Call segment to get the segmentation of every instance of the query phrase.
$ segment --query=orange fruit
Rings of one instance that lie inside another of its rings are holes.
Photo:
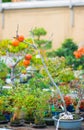
[[[24,59],[23,61],[23,65],[26,67],[30,64],[30,60],[28,60]]]
[[[31,54],[26,54],[25,57],[26,60],[31,60],[32,56]]]
[[[15,46],[19,46],[19,41],[17,39],[13,39],[12,44],[12,46],[17,47]]]
[[[17,39],[21,42],[25,41],[24,40],[24,36],[23,35],[19,35]]]

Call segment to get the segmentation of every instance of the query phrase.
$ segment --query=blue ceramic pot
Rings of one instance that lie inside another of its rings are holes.
[[[81,128],[83,118],[81,117],[80,119],[74,120],[60,120],[59,123],[59,128],[66,129],[76,129]],[[58,120],[56,116],[55,115],[53,118],[55,125],[56,127]]]

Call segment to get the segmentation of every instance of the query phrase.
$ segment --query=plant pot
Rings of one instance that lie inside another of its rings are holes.
[[[73,130],[77,129],[80,129],[81,127],[82,122],[83,118],[81,117],[80,119],[72,120],[59,120],[59,128],[66,129],[75,129]],[[55,116],[53,116],[53,118],[55,126],[57,126],[58,120],[59,119]]]
[[[4,124],[8,123],[8,121],[4,115],[2,113],[0,116],[0,124]]]
[[[12,118],[12,113],[6,112],[3,113],[3,114],[8,122],[9,120],[10,122],[11,116]]]
[[[32,119],[28,120],[26,118],[24,122],[28,124],[32,123],[33,125],[34,121],[35,120],[30,120]]]
[[[84,120],[84,112],[79,111],[81,112],[79,114],[82,118],[83,116],[83,122]]]
[[[35,122],[32,120],[27,120],[29,121],[25,120],[25,123],[28,124],[33,124]]]
[[[25,126],[24,125],[24,121],[19,119],[15,120],[10,122],[10,126],[17,127]]]
[[[35,128],[45,128],[46,126],[46,124],[33,124],[32,127]]]
[[[54,125],[54,120],[51,118],[45,117],[44,120],[46,124],[46,125],[50,126]]]
[[[68,105],[70,106],[67,106],[66,110],[67,108],[67,111],[71,112],[75,112],[74,106],[72,105]]]

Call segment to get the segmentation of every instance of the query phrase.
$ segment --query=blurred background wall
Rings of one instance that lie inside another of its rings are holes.
[[[8,38],[12,39],[12,37],[14,37],[16,33],[17,26],[19,23],[19,34],[23,34],[25,37],[29,37],[29,32],[32,28],[37,27],[42,27],[46,29],[47,30],[47,34],[46,38],[48,38],[52,35],[53,44],[53,48],[57,48],[61,45],[62,41],[66,38],[73,38],[74,41],[78,43],[80,43],[84,42],[84,6],[79,6],[71,8],[67,7],[52,7],[38,8],[34,8],[16,9],[11,9],[3,10],[0,14],[0,40],[4,39],[8,39]]]

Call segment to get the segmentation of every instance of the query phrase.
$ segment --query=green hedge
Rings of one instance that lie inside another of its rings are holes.
[[[2,0],[2,2],[11,2],[11,0]]]

